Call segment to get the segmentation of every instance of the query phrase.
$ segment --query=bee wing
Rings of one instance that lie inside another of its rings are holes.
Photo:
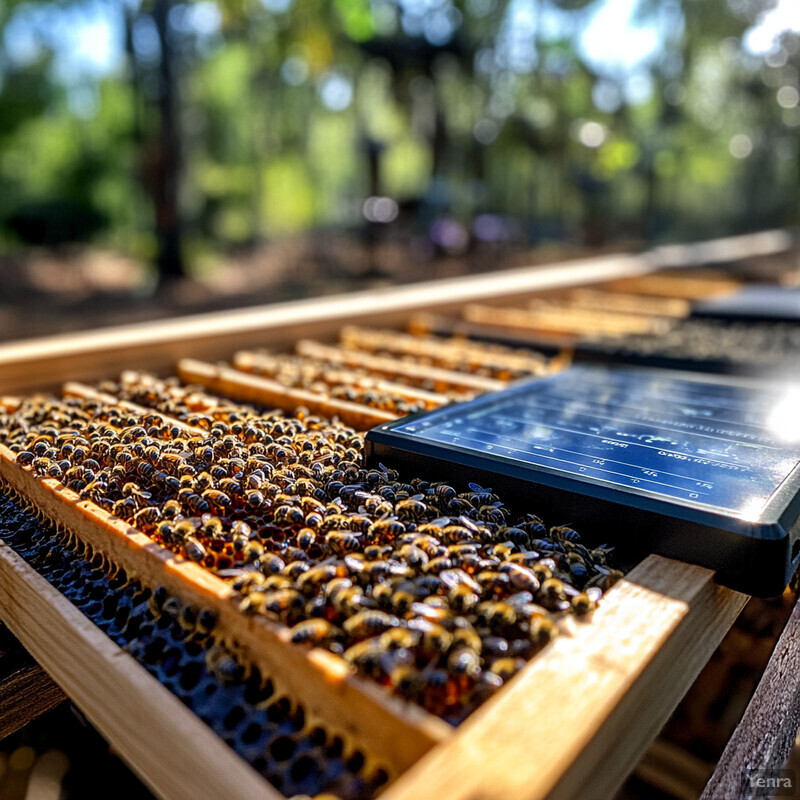
[[[474,532],[479,532],[479,528],[473,520],[465,515],[461,514],[458,519],[461,524]]]
[[[593,602],[598,602],[601,598],[603,593],[601,589],[596,586],[586,588],[585,592]]]

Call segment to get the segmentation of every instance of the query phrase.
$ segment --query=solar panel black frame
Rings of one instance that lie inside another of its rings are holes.
[[[365,454],[367,466],[374,468],[380,464],[399,467],[430,480],[446,481],[462,488],[470,481],[502,491],[517,509],[542,515],[548,524],[569,524],[593,542],[605,541],[617,547],[628,558],[637,559],[651,552],[686,561],[716,570],[718,582],[746,593],[761,596],[773,596],[782,593],[800,560],[800,464],[796,465],[774,491],[756,519],[746,521],[734,514],[694,501],[653,497],[651,492],[630,487],[623,488],[574,477],[564,471],[537,465],[522,465],[516,460],[459,446],[423,440],[395,429],[418,419],[462,407],[475,408],[496,402],[499,394],[524,391],[532,383],[557,379],[560,374],[516,383],[502,392],[483,395],[475,400],[417,414],[377,426],[366,434]],[[609,368],[714,384],[725,384],[763,389],[773,384],[746,379],[623,366]]]

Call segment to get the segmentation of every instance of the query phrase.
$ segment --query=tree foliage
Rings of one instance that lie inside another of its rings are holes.
[[[128,0],[29,0],[0,7],[0,241],[7,245],[99,239],[158,263],[163,273],[180,272],[188,245],[220,251],[314,228],[332,226],[371,236],[377,230],[429,239],[438,248],[458,253],[475,241],[493,239],[524,246],[555,238],[601,243],[613,239],[685,238],[793,222],[797,211],[800,41],[788,33],[765,57],[749,54],[743,38],[770,4],[756,0],[638,0],[632,25],[648,25],[658,32],[658,47],[631,71],[590,58],[581,38],[602,8],[613,0]],[[63,75],[63,44],[46,30],[61,14],[115,21],[117,62],[90,75]],[[391,198],[385,218],[365,218],[365,200],[372,195]],[[26,26],[36,46],[21,56],[8,37]],[[441,229],[464,234],[436,238]]]

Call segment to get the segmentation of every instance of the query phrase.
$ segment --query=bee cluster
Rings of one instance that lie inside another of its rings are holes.
[[[663,319],[619,311],[598,310],[580,307],[564,301],[537,301],[528,308],[503,308],[478,304],[470,304],[463,309],[463,318],[470,323],[484,324],[516,330],[527,331],[568,339],[601,336],[612,338],[643,334],[658,335],[669,327]]]
[[[33,516],[18,499],[0,493],[0,537],[101,629],[194,712],[231,747],[285,795],[316,795],[323,792],[358,800],[368,800],[385,782],[388,776],[379,769],[367,770],[364,754],[323,729],[307,725],[302,705],[278,694],[272,683],[215,638],[216,619],[211,612],[185,605],[162,587],[148,588],[94,554],[76,538]]]
[[[16,412],[0,420],[0,439],[16,453],[17,463],[54,479],[135,526],[156,542],[214,572],[238,592],[242,613],[261,615],[289,626],[293,642],[327,648],[391,691],[456,724],[507,681],[570,620],[588,615],[620,573],[608,566],[606,548],[588,549],[570,528],[547,529],[534,514],[514,515],[490,489],[406,480],[389,468],[366,470],[362,465],[363,436],[350,428],[315,417],[261,412],[169,382],[126,374],[121,385],[103,385],[154,410],[140,414],[123,405],[83,399],[35,398],[23,401]],[[163,417],[162,412],[194,427],[193,433]]]
[[[476,342],[463,337],[439,337],[425,335],[421,332],[410,334],[348,326],[341,331],[340,339],[343,346],[349,349],[388,356],[398,356],[412,363],[432,366],[461,373],[477,375],[503,381],[507,381],[544,373],[548,368],[547,358],[534,351]]]
[[[632,357],[681,361],[688,360],[702,363],[715,362],[735,367],[748,367],[757,365],[761,367],[776,366],[797,360],[800,356],[800,326],[787,323],[738,323],[707,320],[680,320],[660,336],[646,335],[628,336],[621,340],[596,339],[589,341],[593,349],[604,352],[610,357],[625,359]]]
[[[424,410],[431,406],[423,399],[415,398],[413,391],[404,390],[403,385],[388,386],[364,370],[354,370],[332,367],[323,361],[287,354],[272,354],[265,352],[256,352],[247,362],[246,371],[273,379],[286,386],[303,389],[333,398],[361,404],[372,408],[395,413],[401,416]]]
[[[690,317],[695,303],[728,295],[742,288],[744,282],[721,273],[709,273],[701,270],[680,276],[660,274],[618,280],[602,289],[577,289],[553,299],[534,299],[524,309],[472,304],[462,310],[463,324],[444,318],[420,318],[420,331],[435,330],[439,333],[463,329],[476,338],[495,338],[508,342],[518,341],[543,347],[567,347],[577,360],[593,360],[727,372],[751,373],[796,365],[800,351],[800,326],[787,322],[765,322],[705,319]],[[781,276],[773,273],[767,279],[775,283]]]

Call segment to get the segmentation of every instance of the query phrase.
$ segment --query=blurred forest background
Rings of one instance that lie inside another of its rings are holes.
[[[164,296],[168,307],[219,307],[545,260],[566,253],[638,247],[654,242],[696,239],[796,223],[800,198],[800,15],[796,0],[141,0],[3,0],[0,17],[0,339],[89,324],[111,312],[133,319],[155,315]]]

